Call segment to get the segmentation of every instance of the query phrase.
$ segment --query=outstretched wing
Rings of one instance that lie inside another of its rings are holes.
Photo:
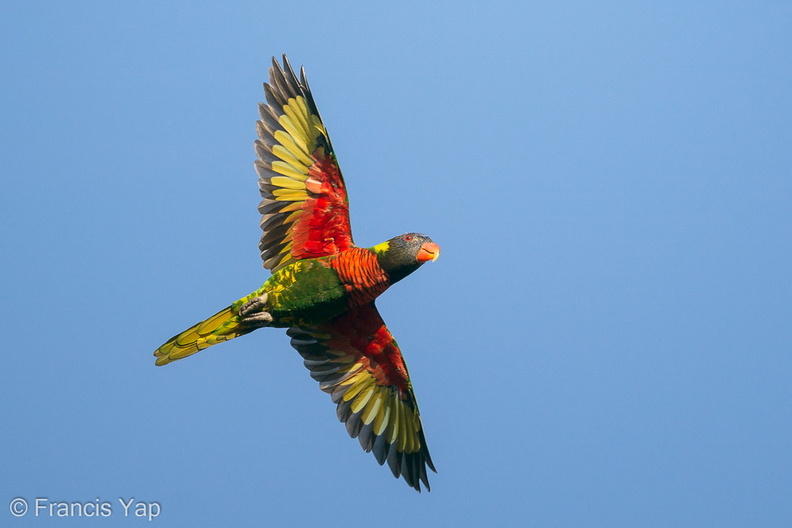
[[[350,229],[347,193],[330,141],[315,104],[302,68],[299,81],[284,54],[282,68],[273,57],[273,64],[269,71],[270,83],[263,84],[267,102],[259,105],[261,120],[257,122],[258,140],[254,143],[258,158],[255,163],[259,178],[259,187],[263,199],[259,206],[263,233],[259,247],[264,267],[274,271],[296,260],[331,255],[354,246]]]
[[[426,443],[417,405],[404,361],[397,344],[372,302],[350,310],[327,323],[309,327],[296,327],[288,330],[292,345],[303,356],[305,365],[322,390],[330,394],[337,407],[338,418],[345,423],[350,436],[357,437],[364,451],[372,451],[380,466],[387,462],[395,477],[402,476],[410,486],[419,491],[421,482],[429,489],[426,466],[435,471]]]

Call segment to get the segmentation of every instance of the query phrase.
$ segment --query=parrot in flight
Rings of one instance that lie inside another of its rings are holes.
[[[287,329],[293,347],[300,353],[311,375],[337,406],[337,414],[352,438],[357,438],[365,451],[372,452],[380,465],[387,463],[394,476],[420,492],[422,482],[429,491],[427,467],[436,472],[428,450],[413,389],[401,351],[375,306],[375,299],[393,284],[440,255],[439,246],[423,233],[407,233],[368,248],[355,246],[351,234],[347,193],[331,142],[316,106],[302,67],[298,78],[284,54],[282,67],[274,57],[264,89],[267,103],[259,103],[255,163],[262,200],[260,205],[262,236],[259,246],[264,267],[272,273],[260,288],[212,316],[168,340],[154,352],[158,367],[191,355],[210,346],[268,326]]]

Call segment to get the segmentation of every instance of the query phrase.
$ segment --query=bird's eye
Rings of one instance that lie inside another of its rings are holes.
[[[410,241],[414,238],[410,235],[405,235],[403,238],[404,241]]]

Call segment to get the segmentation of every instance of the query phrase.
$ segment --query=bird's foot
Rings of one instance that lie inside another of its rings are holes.
[[[269,325],[273,319],[269,312],[264,311],[269,296],[265,293],[260,296],[252,298],[241,306],[238,311],[241,325],[252,327],[264,327]]]

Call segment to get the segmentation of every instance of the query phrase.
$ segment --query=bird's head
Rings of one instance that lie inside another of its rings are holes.
[[[380,264],[388,275],[393,284],[414,271],[424,263],[428,261],[434,261],[439,257],[440,247],[427,236],[419,233],[408,233],[395,237],[372,248],[377,255]]]

